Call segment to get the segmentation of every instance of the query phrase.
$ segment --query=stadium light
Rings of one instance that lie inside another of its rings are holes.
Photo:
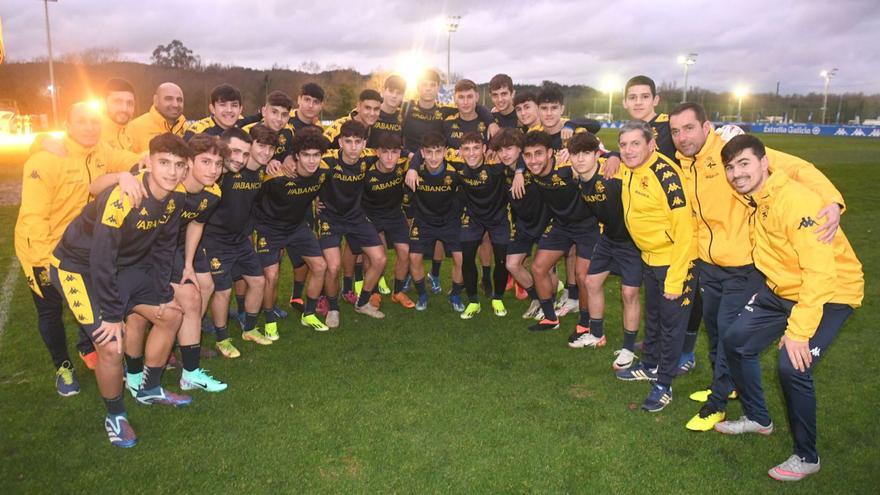
[[[445,28],[447,32],[447,62],[446,85],[450,84],[451,78],[451,39],[452,33],[457,31],[461,17],[461,16],[456,15],[454,16],[447,16],[445,24]]]
[[[742,114],[741,114],[743,98],[748,95],[748,88],[744,86],[739,86],[734,90],[734,94],[738,100],[737,121],[742,123]]]
[[[682,99],[681,103],[687,102],[687,95],[688,79],[689,67],[697,62],[696,61],[697,53],[690,53],[687,55],[679,55],[677,58],[677,63],[684,66],[684,83],[682,93]]]
[[[824,92],[822,109],[822,119],[821,123],[826,124],[827,101],[828,97],[828,92],[831,79],[836,75],[838,68],[834,68],[830,70],[822,70],[820,73],[820,77],[824,78],[825,81],[824,86]]]
[[[604,77],[600,85],[600,91],[608,93],[608,111],[609,121],[613,120],[612,113],[613,94],[620,88],[620,81],[617,77],[612,75],[609,75]]]
[[[56,2],[59,0],[44,0],[45,23],[48,51],[48,60],[50,80],[50,92],[52,108],[53,127],[58,127],[57,112],[57,91],[55,91],[56,86],[54,74],[52,44],[50,30],[49,18],[48,1]]]
[[[395,72],[405,80],[408,90],[414,91],[422,74],[427,68],[424,55],[420,52],[416,51],[410,51],[399,56],[398,59]]]

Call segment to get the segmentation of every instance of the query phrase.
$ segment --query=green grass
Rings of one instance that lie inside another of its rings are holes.
[[[282,340],[265,349],[239,341],[244,356],[237,360],[212,359],[203,364],[231,384],[226,393],[195,393],[195,404],[183,410],[138,406],[127,398],[131,419],[141,442],[128,452],[109,447],[102,425],[103,409],[91,374],[77,361],[82,394],[62,399],[53,390],[53,369],[37,331],[32,302],[20,273],[0,342],[0,481],[4,493],[45,493],[130,491],[155,493],[280,492],[428,492],[763,493],[772,490],[809,493],[870,492],[878,487],[878,388],[872,374],[880,336],[873,322],[878,316],[876,280],[880,267],[876,246],[876,184],[880,183],[880,142],[875,140],[766,136],[768,144],[812,160],[839,186],[848,204],[842,225],[864,265],[867,281],[865,305],[855,313],[816,372],[819,401],[819,445],[823,465],[821,473],[796,486],[784,486],[769,479],[764,472],[790,455],[791,443],[774,368],[775,350],[764,355],[766,393],[778,429],[771,437],[734,438],[687,432],[683,425],[699,409],[686,395],[710,382],[704,335],[699,338],[697,370],[675,382],[675,401],[656,416],[636,410],[648,386],[617,381],[611,374],[612,351],[620,346],[620,308],[616,280],[607,287],[609,346],[597,351],[569,350],[564,341],[575,321],[566,317],[563,331],[531,335],[519,317],[526,305],[508,296],[509,316],[500,320],[486,311],[470,322],[462,322],[440,296],[434,296],[426,313],[407,312],[386,303],[388,318],[380,324],[343,307],[343,328],[324,334],[309,331],[290,320],[281,323]],[[4,279],[13,255],[11,239],[17,207],[0,207],[0,280]],[[170,371],[163,382],[176,391],[180,371]],[[739,416],[740,406],[733,402],[730,413]]]

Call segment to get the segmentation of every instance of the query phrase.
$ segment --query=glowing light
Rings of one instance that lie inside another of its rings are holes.
[[[620,80],[617,76],[613,75],[607,75],[600,81],[599,89],[603,92],[608,93],[612,93],[621,90],[621,84]]]
[[[90,99],[85,102],[89,109],[92,111],[100,113],[103,109],[103,104],[101,100],[97,99]]]
[[[58,138],[63,138],[65,132],[61,131],[52,131],[54,132],[36,133],[10,133],[0,132],[0,149],[7,151],[17,151],[24,152],[30,147],[38,135],[49,135]]]
[[[744,86],[739,86],[734,89],[734,95],[739,99],[741,99],[745,97],[749,94],[749,91],[748,87]]]
[[[408,91],[415,92],[417,84],[424,71],[429,68],[423,53],[416,51],[410,51],[399,56],[397,60],[395,72],[403,78],[406,82]]]

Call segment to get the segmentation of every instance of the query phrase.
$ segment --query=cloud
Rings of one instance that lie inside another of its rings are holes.
[[[687,0],[672,2],[619,1],[513,0],[410,2],[405,0],[296,2],[285,1],[243,2],[230,0],[181,2],[166,0],[137,3],[109,1],[80,2],[63,0],[49,5],[56,54],[80,51],[93,47],[113,47],[134,60],[147,62],[154,47],[179,38],[205,61],[262,68],[278,65],[296,68],[305,61],[354,68],[365,73],[379,68],[392,69],[401,52],[422,50],[428,62],[445,70],[447,38],[440,21],[448,14],[462,15],[459,28],[452,36],[452,71],[481,82],[498,72],[507,72],[518,82],[539,83],[544,80],[595,85],[608,73],[623,78],[642,72],[661,82],[681,84],[682,68],[674,62],[678,53],[699,52],[697,64],[690,69],[690,84],[722,91],[744,83],[756,91],[774,91],[779,81],[783,93],[821,92],[823,82],[817,73],[824,68],[839,68],[831,90],[880,92],[880,52],[876,41],[880,26],[875,2],[868,0],[840,0],[836,2],[743,0],[734,3]],[[31,0],[8,0],[0,7],[8,56],[15,61],[46,55],[42,3]]]

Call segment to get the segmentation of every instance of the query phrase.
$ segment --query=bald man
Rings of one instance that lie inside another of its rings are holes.
[[[30,156],[24,166],[21,206],[15,228],[14,241],[16,253],[31,290],[38,317],[38,328],[53,361],[56,371],[56,391],[63,396],[75,395],[79,388],[67,350],[65,332],[62,318],[63,298],[49,282],[49,267],[52,251],[70,222],[77,216],[89,200],[92,186],[101,180],[106,186],[119,185],[121,191],[131,197],[133,203],[139,203],[145,192],[128,170],[141,159],[133,153],[99,144],[102,131],[102,118],[97,109],[85,103],[77,103],[70,108],[65,125],[66,134],[55,153],[43,147]],[[86,339],[78,345],[80,352],[86,356],[94,349]]]
[[[159,85],[154,95],[152,105],[149,111],[133,120],[128,125],[128,133],[132,141],[132,150],[139,153],[147,151],[151,139],[163,133],[170,132],[181,137],[183,137],[186,120],[183,114],[184,106],[184,98],[182,90],[177,84],[166,82]]]

